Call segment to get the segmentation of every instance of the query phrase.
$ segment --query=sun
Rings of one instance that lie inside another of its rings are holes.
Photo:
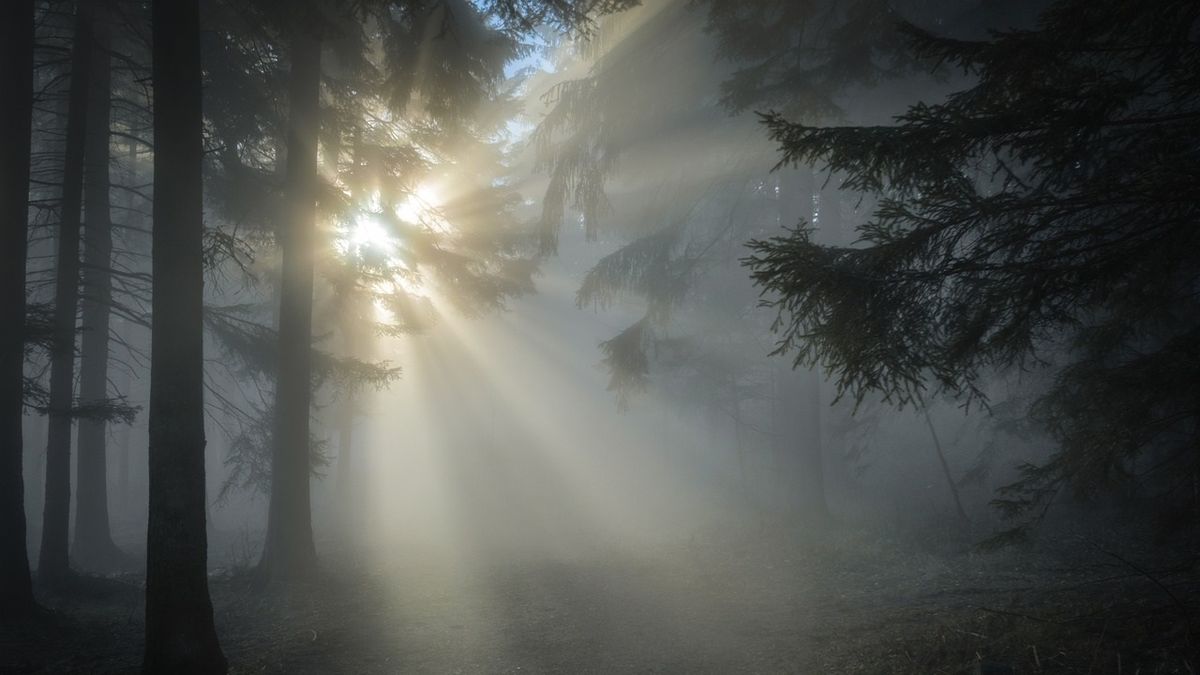
[[[403,222],[433,226],[438,224],[438,208],[439,198],[438,191],[430,184],[421,184],[411,191],[406,198],[395,207],[395,215]]]
[[[359,204],[358,208],[347,224],[339,228],[334,241],[335,252],[344,257],[353,257],[366,255],[379,256],[391,263],[402,247],[402,241],[390,230],[380,194],[377,190]],[[404,224],[445,232],[447,228],[439,211],[439,193],[433,186],[423,184],[410,191],[404,200],[391,207],[394,218]]]
[[[426,279],[413,266],[405,250],[405,228],[418,228],[444,232],[448,230],[438,209],[439,194],[432,186],[422,185],[409,192],[404,200],[392,206],[389,212],[377,190],[361,202],[352,215],[338,226],[333,241],[333,248],[338,256],[348,260],[372,261],[377,274],[370,283],[370,291],[376,296],[375,309],[377,319],[386,320],[394,318],[383,300],[384,296],[400,293],[408,296],[432,299],[434,294]]]
[[[352,251],[359,253],[369,250],[386,258],[393,258],[398,248],[398,242],[388,231],[382,219],[377,214],[365,213],[355,217],[354,221],[347,234],[347,243]]]

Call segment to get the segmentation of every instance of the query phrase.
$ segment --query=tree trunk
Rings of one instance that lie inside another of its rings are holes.
[[[936,455],[945,480],[954,502],[957,514],[961,521],[969,524],[970,520],[963,506],[958,489],[953,477],[938,436],[927,408],[922,401],[919,405],[933,442]]]
[[[8,0],[0,17],[0,89],[4,94],[0,107],[0,129],[5,130],[6,138],[0,145],[0,325],[6,326],[0,333],[0,607],[5,607],[3,614],[12,619],[27,618],[35,609],[27,551],[24,495],[22,426],[23,416],[25,289],[33,82],[34,5],[33,0]]]
[[[826,497],[821,424],[821,410],[819,374],[814,370],[794,370],[782,369],[777,375],[778,416],[774,425],[777,443],[782,444],[777,455],[782,458],[783,469],[781,473],[787,482],[790,497],[788,504],[789,509],[806,521],[821,522],[828,519],[829,511]]]
[[[35,550],[40,542],[40,527],[33,524],[40,524],[44,502],[44,487],[45,453],[47,430],[47,420],[43,415],[35,414],[24,417],[23,438],[28,456],[27,463],[23,468],[25,472],[24,487],[28,490],[25,501],[27,552]]]
[[[360,470],[354,459],[354,426],[358,405],[355,392],[347,392],[338,403],[337,419],[338,443],[337,475],[335,489],[335,495],[339,518],[340,535],[347,541],[354,541],[353,536],[362,512],[357,497],[362,494],[356,479]],[[364,301],[362,295],[352,283],[344,290],[338,320],[344,354],[349,357],[361,358],[365,344],[360,313]],[[357,203],[362,197],[359,167],[363,160],[362,132],[361,125],[355,125],[352,136],[352,169],[349,176],[352,201]],[[337,163],[341,150],[341,134],[335,134],[337,148],[330,147],[333,173],[337,173]]]
[[[50,586],[60,585],[70,574],[68,556],[71,494],[70,477],[70,450],[72,430],[76,316],[78,301],[80,262],[79,258],[81,197],[87,116],[89,69],[88,62],[92,55],[93,11],[92,0],[80,0],[76,10],[69,96],[58,246],[51,357],[45,500],[42,535],[38,569],[39,581]]]
[[[109,141],[110,137],[110,15],[105,0],[96,0],[87,121],[85,163],[85,212],[81,350],[80,355],[80,402],[84,405],[103,405],[107,399],[112,237],[110,207]],[[123,565],[123,556],[111,540],[107,480],[106,422],[100,419],[83,419],[79,421],[77,457],[77,484],[73,560],[80,567],[101,572],[117,571]]]
[[[821,522],[828,519],[829,513],[824,484],[824,455],[821,421],[820,375],[816,368],[800,370],[791,369],[790,355],[783,355],[786,365],[777,375],[777,394],[778,398],[775,442],[784,444],[777,453],[784,463],[783,475],[794,492],[789,505],[797,514],[806,520]],[[813,214],[814,177],[811,168],[803,167],[798,171],[781,173],[779,203],[781,225],[794,228],[802,221],[811,225]]]
[[[335,489],[338,506],[343,518],[341,522],[345,525],[351,524],[358,515],[352,507],[352,497],[355,493],[353,475],[356,470],[353,461],[355,398],[353,394],[347,393],[343,401],[338,404],[337,424],[338,442],[337,476]]]
[[[319,126],[320,40],[300,29],[292,39],[289,102],[286,199],[287,215],[279,233],[282,262],[279,325],[279,356],[276,385],[271,491],[267,535],[259,571],[262,579],[268,583],[306,577],[317,569],[310,505],[310,451],[309,418],[311,395],[311,329],[314,277],[317,168],[317,142]]]
[[[120,518],[125,519],[129,516],[130,502],[130,438],[131,424],[121,424],[116,433],[115,443],[118,451],[116,484]],[[129,388],[131,383],[129,375],[126,371],[124,376],[118,384],[119,390],[123,392],[128,396]]]
[[[130,489],[131,457],[130,436],[131,424],[121,424],[117,433],[116,445],[118,449],[117,488],[121,518],[126,519],[130,515],[131,501]],[[134,192],[132,187],[138,184],[137,158],[138,154],[138,141],[130,138],[127,145],[126,162],[127,184],[131,189],[127,191],[125,196],[123,222],[126,227],[141,226],[143,219],[140,214],[134,211]],[[131,391],[131,376],[129,370],[123,370],[123,376],[118,386],[118,390],[128,396]],[[129,339],[126,321],[122,317],[116,316],[117,332],[125,341]],[[131,134],[135,131],[131,126],[129,130]]]
[[[149,424],[149,510],[147,554],[144,673],[225,673],[227,666],[217,640],[207,582],[207,563],[204,412],[203,401],[203,236],[202,167],[203,159],[199,0],[154,0],[152,7],[154,162],[154,187],[152,245],[152,328]]]
[[[849,243],[845,235],[841,209],[842,194],[840,188],[840,178],[835,175],[830,177],[821,191],[819,199],[819,239],[823,244],[843,246]]]

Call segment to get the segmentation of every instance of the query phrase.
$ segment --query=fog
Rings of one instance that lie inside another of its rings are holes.
[[[1197,188],[1199,16],[1188,2],[769,0],[250,0],[14,0],[5,15],[0,203],[3,331],[0,497],[0,672],[823,673],[1193,672],[1200,468],[1195,390],[1200,332]]]

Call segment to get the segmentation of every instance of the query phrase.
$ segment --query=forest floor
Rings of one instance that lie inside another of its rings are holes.
[[[453,566],[392,557],[386,565],[359,563],[297,594],[254,592],[246,574],[214,574],[212,591],[222,646],[234,673],[923,673],[1192,673],[1199,669],[1191,610],[1199,594],[1195,564],[1110,553],[1094,543],[1061,541],[1039,549],[980,554],[965,550],[932,552],[862,533],[830,535],[804,543],[759,533],[701,536],[635,554],[595,543],[590,551]],[[87,593],[43,600],[54,611],[40,628],[0,634],[0,672],[137,672],[142,642],[142,591],[136,578],[115,578],[89,584]]]

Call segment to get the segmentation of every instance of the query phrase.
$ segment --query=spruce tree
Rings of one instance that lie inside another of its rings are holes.
[[[0,147],[0,322],[5,328],[0,334],[0,603],[8,620],[26,618],[35,608],[26,544],[23,468],[24,361],[25,357],[26,269],[33,90],[34,4],[32,0],[16,0],[6,4],[0,19],[0,61],[6,65],[0,73],[0,89],[5,95],[0,104],[0,127],[8,136]]]
[[[203,137],[200,21],[199,0],[156,0],[152,6],[154,156],[152,341],[149,425],[149,515],[147,546],[144,672],[225,673],[227,664],[218,644],[208,588],[206,515],[203,357]]]
[[[45,502],[38,570],[39,582],[52,586],[62,585],[71,574],[69,563],[69,537],[71,490],[70,460],[72,428],[75,415],[75,337],[79,293],[82,190],[89,95],[90,62],[94,32],[94,0],[80,0],[76,5],[75,11],[65,146],[64,150],[55,278],[53,330],[50,347],[51,368],[48,405],[49,423],[46,455]]]
[[[858,400],[873,391],[902,406],[939,394],[977,400],[990,373],[1048,364],[1054,380],[1029,411],[1057,441],[1057,449],[1045,464],[1023,466],[1023,479],[1003,490],[996,504],[1012,517],[1030,514],[1067,486],[1084,495],[1118,485],[1133,485],[1157,500],[1162,514],[1195,514],[1197,415],[1195,392],[1200,315],[1197,298],[1198,141],[1200,137],[1200,49],[1196,40],[1200,9],[1192,2],[1165,0],[1139,4],[1062,0],[1049,7],[1033,30],[1001,32],[979,42],[943,38],[909,25],[905,28],[916,56],[961,68],[973,83],[942,101],[917,103],[888,126],[819,128],[768,113],[763,120],[782,151],[781,165],[823,163],[846,176],[846,187],[879,196],[879,203],[854,248],[815,244],[810,226],[801,226],[784,236],[756,241],[747,263],[779,317],[780,347],[800,364],[822,363],[836,378],[841,392]]]
[[[95,11],[93,49],[90,63],[88,117],[85,147],[83,263],[81,309],[82,333],[80,355],[80,406],[105,407],[108,403],[110,313],[113,300],[111,270],[112,265],[113,233],[110,199],[111,56],[113,23],[111,0],[97,0]],[[80,420],[78,426],[76,511],[72,558],[79,567],[100,571],[112,571],[122,567],[125,558],[112,541],[109,518],[107,456],[107,420],[101,416]]]

